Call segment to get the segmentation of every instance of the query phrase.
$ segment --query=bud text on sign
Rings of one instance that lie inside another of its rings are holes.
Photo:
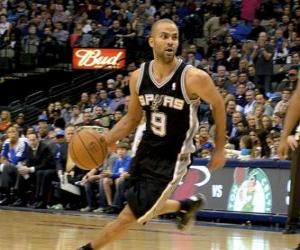
[[[78,48],[74,48],[73,51],[72,65],[74,69],[121,69],[125,67],[125,63],[126,55],[125,49],[106,49]]]

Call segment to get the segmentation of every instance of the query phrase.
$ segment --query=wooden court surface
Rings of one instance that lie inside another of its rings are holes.
[[[265,231],[259,231],[228,227],[221,227],[198,225],[194,226],[192,231],[188,234],[180,233],[175,227],[173,223],[155,220],[145,226],[135,225],[122,239],[102,249],[110,250],[201,250],[264,250],[280,250],[293,249],[300,240],[299,234],[293,235],[284,235],[279,231],[275,232]],[[0,210],[0,250],[74,250],[84,243],[90,241],[104,225],[114,218],[99,215],[84,214],[80,215],[53,214],[23,211]]]

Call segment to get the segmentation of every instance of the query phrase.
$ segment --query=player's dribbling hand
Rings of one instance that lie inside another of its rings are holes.
[[[211,171],[213,171],[223,167],[225,164],[225,150],[223,149],[217,149],[219,150],[214,150],[212,154],[211,159],[208,164],[208,169]]]

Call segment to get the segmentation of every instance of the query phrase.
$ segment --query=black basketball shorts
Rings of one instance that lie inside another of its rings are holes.
[[[166,200],[170,197],[177,186],[187,171],[187,167],[191,164],[190,154],[171,156],[167,154],[158,153],[150,150],[146,150],[144,151],[138,151],[136,156],[132,161],[130,169],[130,178],[128,179],[125,193],[128,205],[137,219],[139,223],[144,223],[156,216],[157,216],[164,205]]]

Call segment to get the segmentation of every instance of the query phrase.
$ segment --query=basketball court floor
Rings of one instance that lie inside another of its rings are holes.
[[[197,223],[189,233],[180,233],[172,222],[166,221],[153,220],[153,221],[144,226],[136,225],[121,239],[103,249],[108,250],[216,250],[282,250],[293,249],[300,241],[300,235],[283,235],[280,230],[272,231],[253,230],[236,226],[205,223]],[[44,213],[27,210],[27,211],[0,210],[0,250],[74,250],[81,245],[90,241],[105,224],[113,220],[114,217],[108,217],[104,215],[84,214]]]

